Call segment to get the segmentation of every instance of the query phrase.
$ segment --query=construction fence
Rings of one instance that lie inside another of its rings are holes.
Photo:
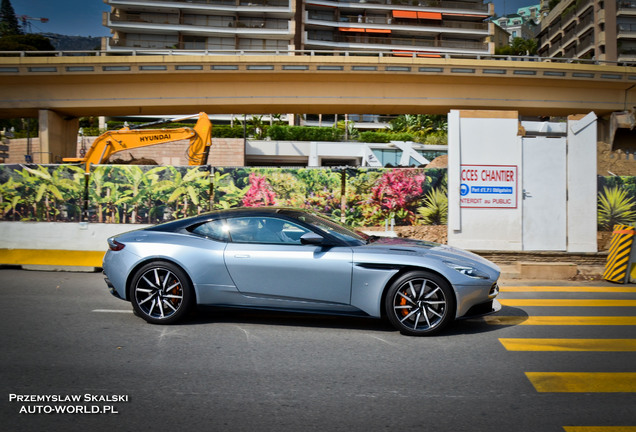
[[[397,225],[446,224],[447,206],[447,169],[395,168],[267,168],[183,166],[101,165],[93,166],[89,175],[85,175],[82,167],[75,165],[58,165],[9,164],[0,166],[0,221],[78,222],[83,221],[99,223],[134,224],[152,224],[195,215],[212,210],[249,206],[280,206],[310,209],[343,221],[351,226],[380,226],[391,220]]]

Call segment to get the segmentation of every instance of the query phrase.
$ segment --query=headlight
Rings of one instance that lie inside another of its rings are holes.
[[[472,278],[481,279],[489,279],[489,275],[476,269],[476,268],[472,267],[451,262],[444,261],[444,264],[453,269],[464,275]]]

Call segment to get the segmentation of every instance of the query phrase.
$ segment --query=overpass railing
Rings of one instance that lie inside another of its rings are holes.
[[[203,50],[153,49],[118,49],[116,50],[83,50],[67,51],[0,51],[0,57],[43,57],[106,56],[141,56],[150,55],[173,56],[187,55],[194,56],[264,56],[280,55],[297,56],[344,56],[393,57],[397,55],[390,51],[353,51],[331,50]],[[463,59],[486,60],[513,61],[563,63],[636,67],[636,61],[608,61],[604,60],[554,57],[544,57],[533,55],[506,55],[447,53],[439,53],[439,58],[446,59]],[[399,57],[403,58],[407,57],[418,58],[418,54],[427,54],[415,52],[400,52]]]

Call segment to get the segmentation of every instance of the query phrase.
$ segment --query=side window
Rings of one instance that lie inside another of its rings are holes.
[[[260,217],[247,217],[245,218],[234,218],[227,221],[232,242],[241,243],[285,244],[301,244],[300,237],[309,230],[295,224],[278,218]]]
[[[200,235],[216,240],[225,242],[229,241],[228,230],[224,220],[212,220],[197,226],[191,230],[192,233]]]

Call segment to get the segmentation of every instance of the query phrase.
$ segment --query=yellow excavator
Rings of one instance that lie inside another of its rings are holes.
[[[121,129],[107,132],[97,137],[83,158],[64,158],[63,162],[79,162],[85,164],[85,172],[89,174],[91,164],[99,164],[105,162],[112,154],[122,151],[141,147],[152,146],[181,140],[190,139],[190,144],[187,150],[189,165],[206,165],[211,144],[211,137],[212,125],[207,114],[201,111],[194,128],[185,127],[169,129],[136,129],[142,127],[169,122],[176,122],[195,117],[191,116],[175,119],[157,121],[132,128],[127,126]]]

